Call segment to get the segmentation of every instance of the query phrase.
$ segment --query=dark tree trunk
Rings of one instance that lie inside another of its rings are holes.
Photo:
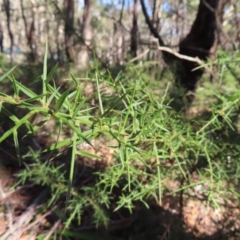
[[[216,16],[216,12],[218,7],[219,0],[201,0],[199,5],[197,14],[196,18],[188,35],[180,42],[179,47],[179,53],[185,55],[193,57],[197,57],[205,62],[209,56],[211,47],[212,47],[215,41],[215,35],[217,28]],[[181,60],[177,70],[177,82],[188,91],[195,91],[198,82],[204,72],[203,68],[193,71],[194,68],[198,67],[198,64],[190,61],[185,60]]]
[[[137,55],[137,50],[138,34],[138,10],[137,12],[138,4],[138,0],[134,0],[133,13],[132,27],[131,34],[131,40],[130,53],[132,57],[136,57]]]
[[[201,60],[205,61],[210,55],[210,50],[214,44],[216,36],[217,28],[217,24],[222,20],[218,18],[218,23],[216,18],[219,4],[222,0],[200,0],[197,14],[194,22],[189,33],[179,44],[179,54],[186,55],[192,57],[197,57]],[[189,61],[175,57],[174,55],[168,52],[163,52],[163,58],[167,64],[175,66],[174,73],[175,74],[176,84],[182,86],[185,92],[189,91],[194,92],[196,88],[198,82],[202,75],[204,71],[203,69],[200,69],[193,71],[193,69],[199,66],[196,62]],[[152,24],[148,16],[144,2],[144,0],[140,0],[145,18],[148,25],[153,36],[157,38],[160,46],[164,46],[164,42]],[[188,99],[191,103],[193,99],[193,95],[189,95]]]
[[[66,54],[68,61],[73,62],[74,62],[75,58],[74,47],[74,0],[64,0],[64,4],[65,20],[65,44]]]
[[[3,54],[3,42],[4,38],[2,25],[0,22],[0,50]]]

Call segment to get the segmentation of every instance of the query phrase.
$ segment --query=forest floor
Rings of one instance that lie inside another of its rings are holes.
[[[168,181],[168,187],[177,194],[167,194],[162,196],[162,201],[158,203],[153,203],[149,210],[144,209],[142,205],[136,204],[134,214],[117,212],[118,219],[110,223],[106,236],[103,229],[99,234],[99,239],[145,239],[149,238],[166,240],[171,238],[171,231],[182,232],[179,239],[239,239],[240,235],[240,213],[239,206],[233,198],[229,195],[228,199],[220,197],[225,194],[219,192],[219,196],[215,196],[217,208],[211,204],[209,206],[205,192],[211,185],[210,181],[203,184],[198,184],[200,179],[198,174],[194,172],[191,179],[191,183],[194,187],[181,194],[181,181]],[[39,186],[31,185],[31,183],[13,188],[12,187],[17,181],[16,173],[22,169],[15,168],[8,166],[7,162],[11,161],[16,156],[5,154],[7,152],[12,152],[12,146],[10,142],[9,149],[5,145],[0,151],[0,239],[18,240],[33,239],[51,239],[53,232],[62,227],[61,221],[54,216],[53,211],[39,212],[38,209],[48,196],[45,189]],[[92,143],[94,146],[98,146],[97,150],[87,145],[83,147],[85,151],[105,158],[105,164],[110,165],[114,154],[113,150],[107,146],[105,139],[100,139]],[[100,168],[97,159],[83,158],[77,163],[91,169]],[[99,230],[92,226],[84,226],[79,226],[80,232],[92,232],[96,231],[96,235]],[[41,135],[39,138],[39,145],[50,144],[45,140],[40,141]],[[45,238],[37,238],[41,233],[45,233]],[[75,237],[71,239],[95,239],[93,238],[81,238]],[[227,182],[226,183],[226,188],[230,187]],[[49,132],[52,125],[49,125]],[[182,196],[182,203],[179,202]],[[32,140],[33,143],[36,139]]]

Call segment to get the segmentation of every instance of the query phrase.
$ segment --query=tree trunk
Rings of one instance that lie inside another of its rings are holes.
[[[223,0],[200,0],[197,14],[194,22],[189,33],[179,44],[179,53],[185,55],[193,57],[197,57],[204,61],[208,58],[210,54],[210,50],[214,44],[216,36],[217,26],[217,19],[216,19],[219,3]],[[198,67],[197,63],[177,58],[172,54],[167,52],[163,52],[163,58],[167,64],[174,65],[175,67],[174,72],[177,86],[178,85],[184,88],[185,93],[189,91],[194,92],[196,88],[198,82],[202,75],[204,71],[203,69],[200,69],[193,71],[194,68]],[[144,0],[140,0],[145,18],[148,25],[150,29],[152,34],[158,39],[160,46],[165,46],[164,42],[151,22],[148,16],[146,8],[144,2]],[[188,98],[189,102],[193,101],[194,97],[193,95],[189,95]],[[219,23],[221,20],[219,18]]]
[[[137,55],[137,50],[138,46],[137,48],[138,40],[138,0],[134,0],[133,11],[132,29],[131,32],[131,38],[130,53],[132,57],[136,57]]]
[[[69,62],[74,62],[75,58],[74,45],[74,0],[64,0],[65,21],[65,49],[67,58]]]
[[[85,5],[84,6],[84,11],[82,27],[82,39],[83,45],[82,43],[81,49],[78,55],[78,65],[82,68],[88,67],[87,66],[89,60],[88,49],[90,47],[92,39],[92,25],[91,27],[92,16],[93,0],[84,0]]]
[[[29,30],[28,32],[28,26],[26,18],[23,4],[23,0],[20,0],[21,9],[21,13],[24,24],[25,33],[27,42],[28,47],[29,45],[30,50],[30,54],[29,56],[31,61],[34,62],[35,60],[35,55],[32,42],[33,35],[34,29],[34,24],[33,19]]]
[[[0,50],[2,54],[4,49],[3,48],[3,39],[4,41],[3,28],[1,22],[0,25]]]
[[[25,14],[24,10],[23,1],[24,0],[20,0],[21,10],[22,18],[24,23],[24,27],[26,36],[27,39],[28,37],[28,26]]]
[[[197,15],[195,20],[188,35],[179,43],[179,53],[185,55],[198,58],[205,61],[209,56],[210,50],[214,44],[217,28],[216,13],[218,6],[219,0],[201,0],[198,9]],[[177,70],[177,81],[182,87],[188,91],[194,92],[196,88],[198,82],[204,72],[203,68],[193,71],[194,68],[198,67],[197,63],[185,60],[181,60]],[[190,95],[190,102],[194,96]]]
[[[153,15],[152,22],[153,20],[153,25],[157,31],[161,30],[159,28],[159,13],[161,4],[161,0],[154,0]]]
[[[29,28],[28,37],[27,35],[28,41],[28,45],[30,46],[31,50],[30,59],[36,64],[40,61],[41,61],[42,56],[41,45],[41,39],[40,24],[39,7],[35,0],[32,0],[31,3],[31,18],[32,16],[31,24]]]
[[[10,19],[10,1],[8,0],[4,0],[4,4],[7,20],[7,27],[10,40],[10,51],[11,61],[13,58],[13,52],[14,40],[10,24],[11,20]]]
[[[154,0],[152,15],[152,22],[153,26],[159,34],[160,28],[161,30],[159,15],[160,17],[160,11],[162,0]],[[159,52],[157,51],[152,51],[148,54],[150,58],[150,59],[156,61],[159,59]],[[149,45],[150,49],[152,47],[152,43],[150,41]]]
[[[122,63],[123,65],[124,55],[124,46],[123,48],[124,43],[123,28],[121,25],[118,25],[117,41],[117,63],[121,65]]]

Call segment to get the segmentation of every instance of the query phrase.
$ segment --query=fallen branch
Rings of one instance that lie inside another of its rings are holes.
[[[192,57],[185,55],[183,55],[167,47],[163,47],[159,46],[158,49],[162,51],[165,51],[172,54],[178,58],[181,59],[197,63],[200,66],[193,69],[191,70],[194,71],[202,67],[203,68],[204,68],[207,73],[216,81],[217,80],[216,77],[211,68],[208,67],[205,62],[201,60],[197,57]]]
[[[177,52],[167,47],[165,47],[159,46],[158,48],[159,50],[167,52],[172,54],[180,59],[183,59],[189,61],[199,63],[197,64],[202,65],[205,63],[202,61],[197,57],[192,57],[185,55],[180,54]]]

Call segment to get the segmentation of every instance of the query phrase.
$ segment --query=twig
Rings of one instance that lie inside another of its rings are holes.
[[[147,49],[147,50],[140,54],[134,58],[133,58],[129,61],[125,64],[131,63],[141,58],[145,55],[151,50],[149,49]]]
[[[203,66],[203,67],[209,75],[210,74],[216,81],[216,77],[213,72],[209,67],[205,65],[204,61],[201,60],[197,57],[192,57],[185,55],[183,55],[170,48],[161,46],[159,46],[158,49],[162,51],[164,51],[170,53],[180,59],[187,60],[187,61],[196,62],[198,65]],[[136,57],[127,62],[128,63],[126,64],[131,63],[141,58],[145,55],[151,50],[149,49],[148,49]],[[194,69],[193,70],[194,72]]]
[[[185,55],[180,54],[177,52],[169,48],[165,47],[163,47],[159,46],[158,49],[162,51],[165,51],[172,54],[178,58],[181,59],[193,62],[196,62],[200,67],[202,66],[209,75],[210,73],[210,77],[211,75],[216,82],[217,79],[215,75],[211,69],[212,68],[210,68],[204,63],[205,62],[201,60],[197,57],[192,57]],[[196,70],[197,69],[193,69],[192,71]]]
[[[33,202],[19,218],[13,225],[12,228],[7,231],[2,235],[0,239],[8,240],[13,239],[20,239],[20,238],[24,231],[23,230],[23,229],[32,219],[34,217],[35,211],[38,205],[44,200],[47,195],[49,191],[48,189],[44,189],[36,198]]]
[[[28,225],[24,230],[24,232],[32,228],[33,226],[38,224],[48,216],[53,213],[53,212],[57,207],[58,206],[54,206],[53,208],[45,213],[39,217],[37,217],[37,219],[33,222],[29,224]]]
[[[13,190],[12,191],[4,192],[1,186],[1,183],[0,185],[0,200],[3,200],[9,197],[13,194],[18,192],[23,189],[30,188],[31,188],[36,184],[28,184],[21,186],[20,186]]]
[[[57,228],[61,222],[60,218],[53,226],[45,237],[44,240],[46,240],[50,239],[51,236]]]
[[[157,30],[154,27],[148,15],[148,13],[145,5],[144,0],[140,0],[140,1],[142,8],[144,16],[150,30],[154,37],[158,39],[160,47],[161,46],[165,46],[164,42],[160,35],[159,35]]]
[[[183,59],[189,61],[199,63],[197,64],[202,65],[205,63],[202,61],[197,57],[192,57],[185,55],[180,54],[177,52],[169,48],[160,46],[158,48],[159,50],[167,52],[172,54],[180,59]]]

